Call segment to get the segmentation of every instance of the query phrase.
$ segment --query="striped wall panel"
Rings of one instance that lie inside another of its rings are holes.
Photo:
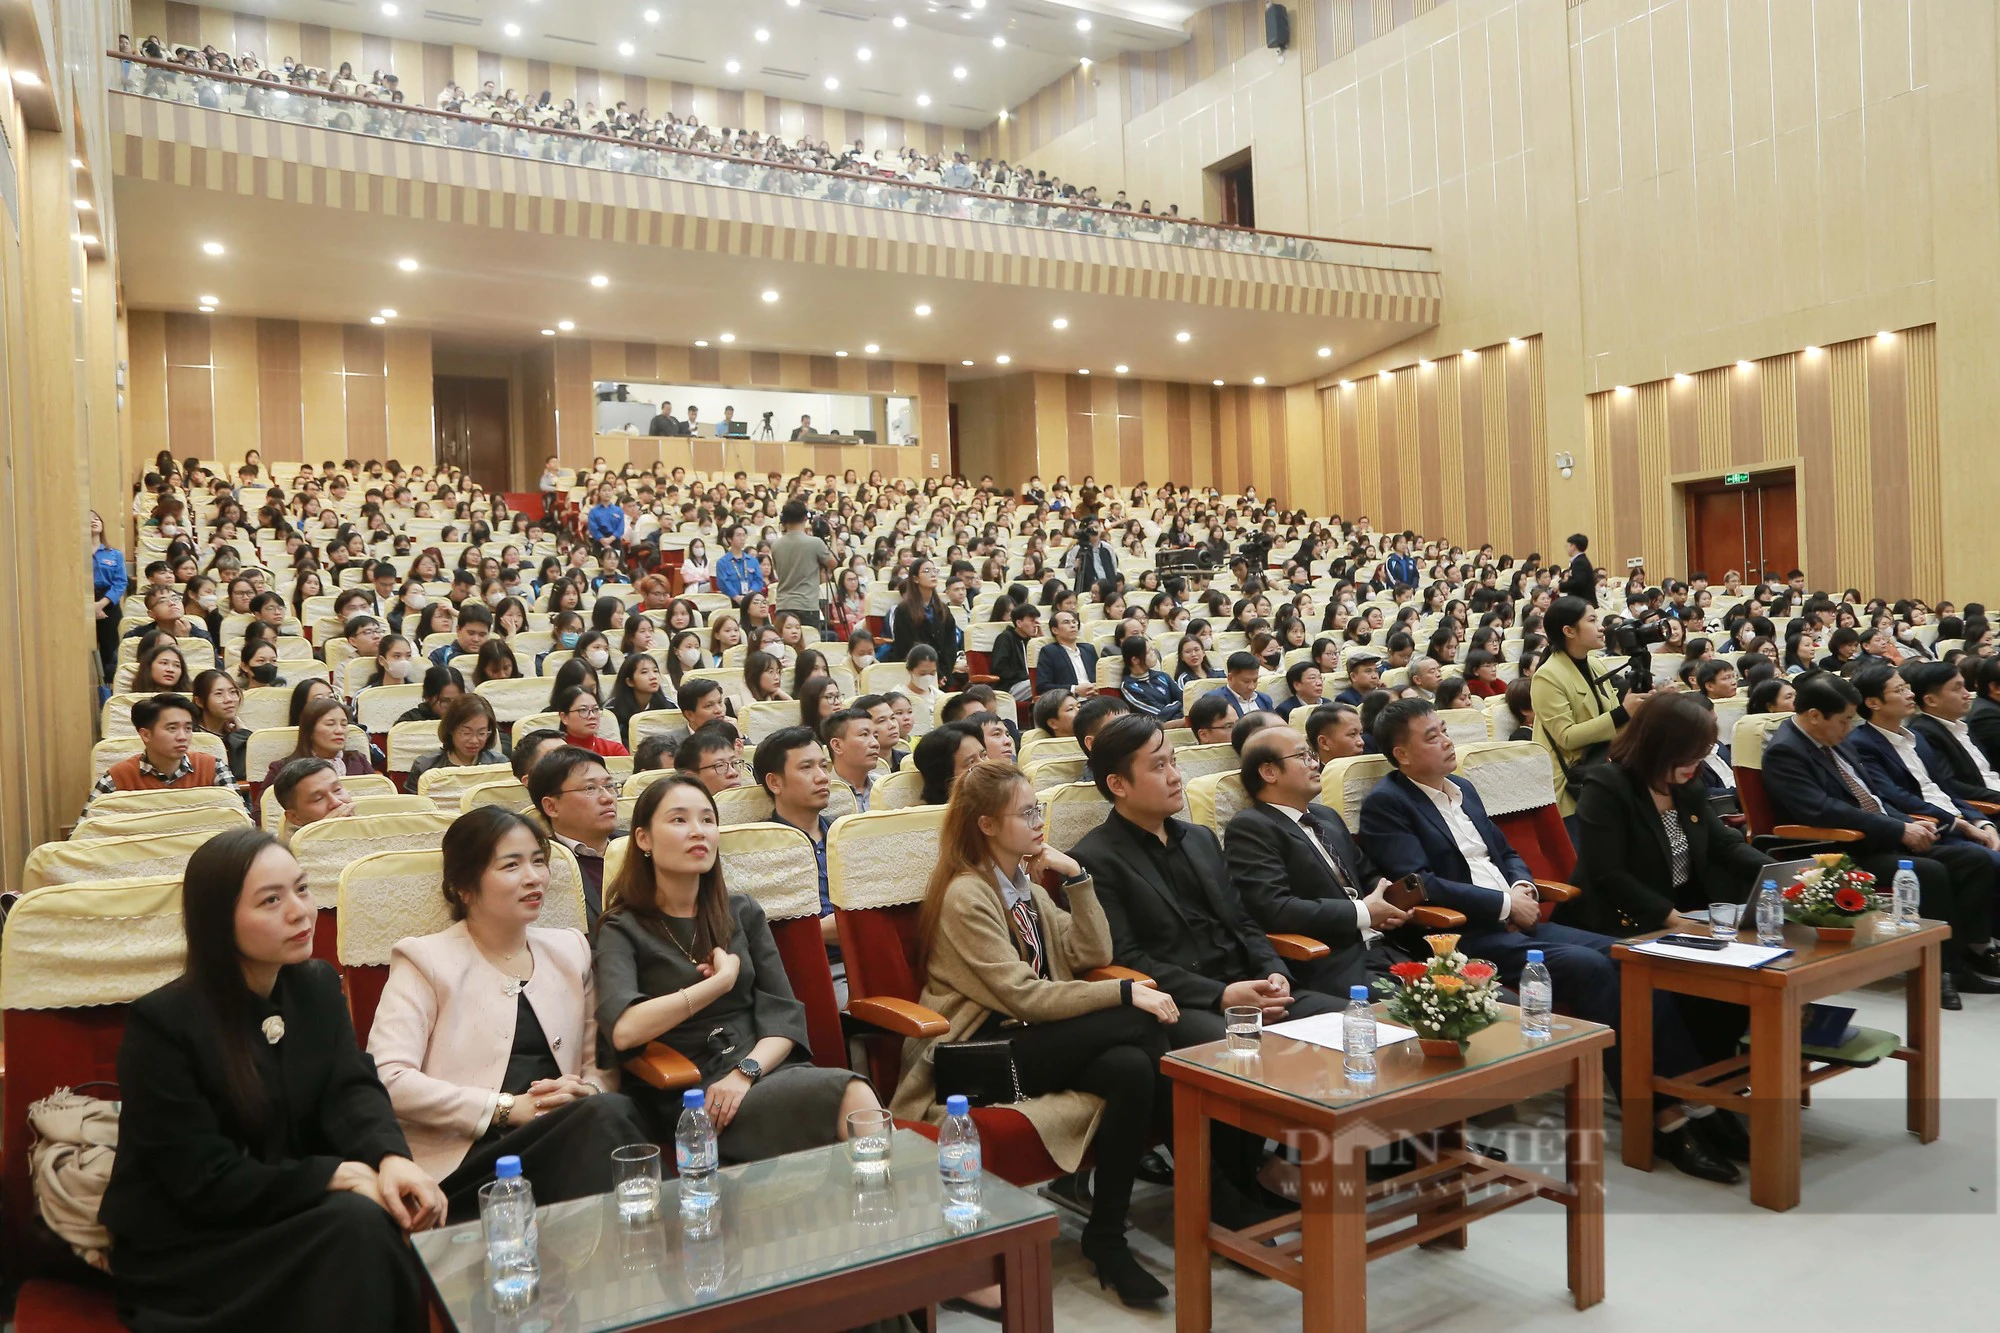
[[[979,156],[1016,162],[1043,145],[1095,118],[1098,102],[1093,84],[1096,69],[1079,66],[1008,110],[1007,115],[977,135],[973,151]],[[1084,186],[1094,182],[1075,182]]]

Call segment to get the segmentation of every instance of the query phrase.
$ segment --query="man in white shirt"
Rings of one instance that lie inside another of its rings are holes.
[[[1867,667],[1855,673],[1852,683],[1861,696],[1859,710],[1865,722],[1850,738],[1854,750],[1861,758],[1869,786],[1888,805],[1905,815],[1933,816],[1941,840],[1956,836],[2000,854],[2000,835],[1991,821],[1945,789],[1950,774],[1939,755],[1905,723],[1917,711],[1911,685],[1887,664]]]
[[[1948,663],[1925,662],[1907,665],[1901,670],[1921,711],[1907,719],[1906,725],[1923,738],[1952,774],[1943,785],[1962,801],[2000,802],[2000,778],[1981,747],[1973,740],[1966,720],[1974,699],[1961,674]]]
[[[865,813],[877,774],[875,766],[880,756],[880,745],[875,722],[866,711],[850,707],[828,718],[822,726],[823,737],[830,752],[834,774],[853,791],[858,811]],[[888,711],[885,703],[882,707],[885,716]]]

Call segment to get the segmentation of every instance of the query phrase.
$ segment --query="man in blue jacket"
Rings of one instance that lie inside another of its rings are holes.
[[[726,530],[725,536],[729,549],[715,563],[715,587],[723,594],[737,601],[749,593],[762,590],[767,586],[758,556],[747,551],[748,527],[738,524]]]
[[[591,538],[600,545],[622,541],[626,531],[626,518],[623,508],[617,501],[613,484],[608,481],[600,484],[597,493],[597,501],[588,512],[587,529]]]

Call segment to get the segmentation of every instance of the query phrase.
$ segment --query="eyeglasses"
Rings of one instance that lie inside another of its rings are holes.
[[[1302,760],[1310,767],[1320,767],[1317,755],[1311,749],[1307,748],[1280,756],[1280,763],[1295,760]]]
[[[566,715],[585,720],[595,720],[601,717],[602,709],[596,705],[582,707],[573,707]]]
[[[1030,830],[1038,830],[1043,828],[1045,824],[1045,815],[1041,806],[1037,804],[1015,813]]]
[[[714,774],[719,777],[735,771],[737,767],[736,761],[729,759],[723,759],[704,765],[699,766],[696,771]]]
[[[594,796],[609,796],[616,797],[618,790],[617,784],[608,780],[599,780],[575,787],[561,789],[561,794],[588,794]]]

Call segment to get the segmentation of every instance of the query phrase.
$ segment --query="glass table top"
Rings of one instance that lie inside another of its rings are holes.
[[[945,1245],[969,1234],[998,1230],[1054,1215],[1053,1206],[987,1173],[982,1180],[982,1215],[970,1228],[954,1229],[944,1221],[935,1143],[911,1131],[899,1129],[893,1137],[888,1175],[862,1184],[841,1144],[722,1170],[719,1216],[709,1227],[689,1230],[679,1218],[677,1180],[662,1181],[659,1219],[636,1225],[621,1222],[613,1195],[601,1195],[537,1209],[541,1282],[537,1298],[521,1311],[502,1310],[489,1298],[483,1243],[478,1222],[422,1233],[413,1243],[457,1329],[509,1333],[618,1330]]]

